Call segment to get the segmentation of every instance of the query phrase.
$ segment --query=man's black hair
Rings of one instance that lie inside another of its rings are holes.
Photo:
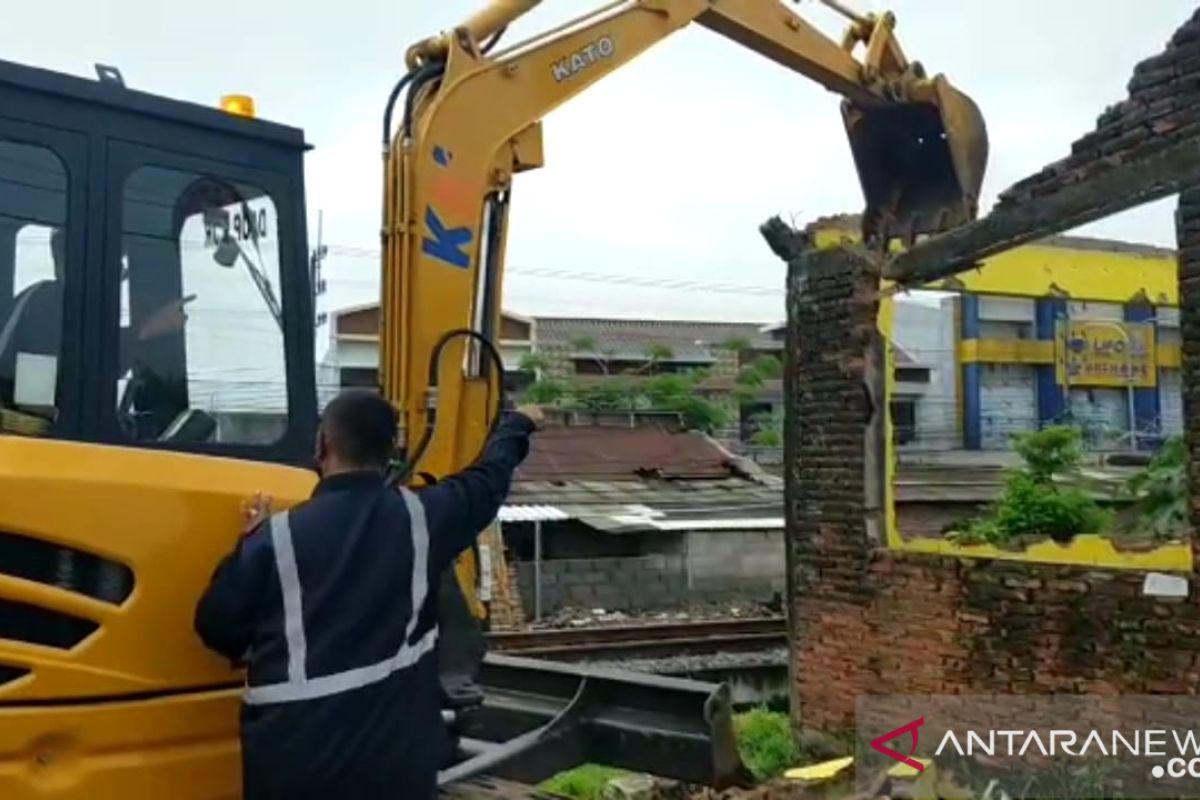
[[[368,468],[385,468],[393,454],[398,423],[398,414],[391,404],[376,392],[368,389],[347,389],[338,394],[326,407],[321,420],[329,446],[337,456],[349,466]]]

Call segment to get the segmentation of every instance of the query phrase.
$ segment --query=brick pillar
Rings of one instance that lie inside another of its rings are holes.
[[[1200,291],[1200,187],[1180,193],[1176,217],[1180,320],[1182,344],[1182,385],[1184,416],[1184,431],[1189,453],[1189,475],[1188,480],[1191,516],[1193,530],[1200,531],[1200,393]],[[1200,557],[1197,536],[1192,535],[1193,558]]]
[[[813,688],[805,683],[838,680],[802,663],[810,647],[805,635],[810,626],[818,627],[834,608],[866,608],[874,588],[867,575],[873,550],[883,545],[884,466],[882,441],[885,406],[883,386],[886,364],[882,340],[877,331],[879,259],[856,246],[823,250],[803,250],[789,260],[787,303],[789,319],[785,378],[786,416],[785,440],[788,594],[792,660],[792,716],[798,728],[805,717],[804,697],[813,697]],[[846,620],[851,627],[862,621]]]

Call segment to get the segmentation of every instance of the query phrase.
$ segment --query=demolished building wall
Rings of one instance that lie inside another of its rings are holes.
[[[1182,188],[1200,171],[1200,12],[1177,32],[1165,52],[1140,64],[1129,85],[1130,97],[1101,115],[1097,130],[1076,142],[1070,156],[1008,189],[991,217],[888,263],[852,247],[817,252],[805,236],[775,221],[763,229],[775,252],[788,261],[787,467],[788,579],[792,635],[793,715],[800,726],[832,729],[852,724],[856,696],[881,693],[1194,692],[1200,683],[1200,609],[1188,598],[1147,595],[1143,572],[936,556],[890,550],[873,529],[874,425],[865,424],[872,405],[864,386],[875,385],[866,337],[876,330],[879,276],[938,278],[1012,245]],[[1187,432],[1193,464],[1200,464],[1200,264],[1200,189],[1181,194],[1178,224]],[[1200,498],[1200,468],[1189,473],[1193,498]],[[1189,595],[1195,598],[1200,582],[1188,575]],[[1200,524],[1200,502],[1192,500],[1192,519]]]

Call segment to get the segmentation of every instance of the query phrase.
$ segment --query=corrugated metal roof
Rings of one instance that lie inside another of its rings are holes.
[[[778,530],[784,528],[784,520],[781,516],[770,518],[717,519],[687,520],[654,520],[649,523],[651,527],[659,530],[668,531],[747,530]]]
[[[642,505],[661,510],[679,512],[693,509],[701,514],[745,517],[751,515],[746,509],[770,509],[773,516],[783,509],[783,481],[780,477],[763,474],[756,480],[730,477],[721,480],[643,481],[634,479],[611,481],[577,480],[543,481],[519,481],[513,485],[509,503],[530,505],[545,504],[576,514],[583,509],[599,506],[625,506]]]
[[[501,523],[564,521],[570,519],[570,515],[557,507],[545,505],[506,505],[501,507],[498,518]]]
[[[714,360],[718,346],[732,339],[744,339],[754,343],[770,344],[770,340],[762,334],[758,323],[720,323],[696,321],[599,319],[539,317],[537,323],[537,338],[539,347],[570,344],[579,339],[589,339],[595,342],[595,349],[611,358],[644,358],[649,346],[666,346],[673,356],[666,361],[705,362]],[[579,353],[577,357],[590,357],[596,354]]]

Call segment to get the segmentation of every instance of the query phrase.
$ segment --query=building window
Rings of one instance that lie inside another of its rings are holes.
[[[901,367],[895,369],[894,375],[896,382],[929,384],[931,377],[931,370],[927,368],[911,367]]]
[[[283,435],[287,426],[288,399],[282,313],[277,287],[281,278],[276,205],[264,190],[217,176],[145,165],[131,173],[124,186],[121,318],[118,376],[118,420],[131,439],[271,445]]]
[[[916,398],[894,398],[890,404],[894,440],[897,445],[903,445],[915,441],[917,432]]]
[[[362,388],[379,389],[378,370],[374,368],[341,368],[339,382],[341,388]]]

